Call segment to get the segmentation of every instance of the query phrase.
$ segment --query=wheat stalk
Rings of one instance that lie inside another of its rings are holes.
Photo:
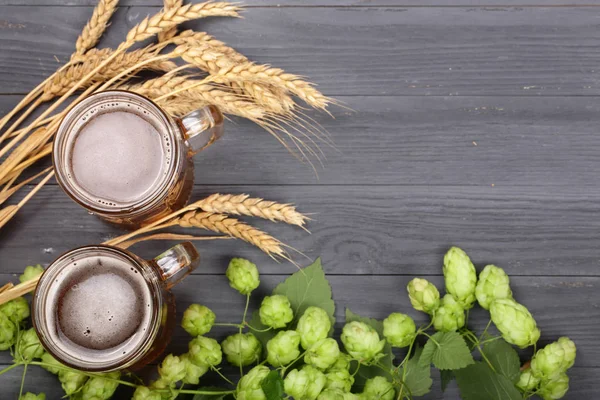
[[[245,241],[256,246],[271,257],[278,256],[286,259],[290,259],[283,247],[284,245],[278,240],[270,235],[258,229],[244,223],[234,218],[231,218],[226,215],[197,211],[190,211],[174,221],[173,223],[185,228],[195,227],[210,230],[216,232],[225,234]]]
[[[125,241],[117,245],[118,248],[126,249],[140,242],[146,241],[157,240],[171,240],[180,241],[191,240],[198,241],[215,240],[219,240],[226,239],[224,240],[234,239],[233,237],[227,236],[197,236],[181,234],[159,233],[136,238],[126,241]]]
[[[210,213],[216,213],[252,216],[267,219],[273,222],[281,221],[286,223],[303,227],[308,219],[306,216],[298,212],[294,206],[290,204],[283,204],[265,200],[261,198],[252,198],[246,194],[237,195],[216,193],[191,205]]]
[[[173,37],[177,34],[177,27],[173,27],[166,31],[158,34],[158,38],[159,42],[163,42],[167,41]],[[183,6],[183,0],[164,0],[163,2],[165,11],[177,8]]]
[[[103,34],[107,26],[110,19],[115,11],[118,4],[118,0],[100,0],[93,13],[91,18],[83,29],[76,42],[76,51],[73,55],[83,55],[90,49],[95,46]]]

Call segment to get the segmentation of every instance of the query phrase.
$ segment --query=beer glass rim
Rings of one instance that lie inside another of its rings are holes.
[[[162,282],[160,278],[146,262],[127,250],[105,245],[89,245],[75,248],[63,253],[45,269],[36,287],[31,304],[32,312],[32,323],[42,345],[48,353],[65,365],[76,369],[95,372],[108,372],[123,369],[133,365],[142,358],[151,347],[155,340],[160,329],[160,312],[163,306],[163,300],[160,294],[162,290]],[[124,258],[139,270],[150,289],[153,302],[149,324],[151,329],[139,343],[125,356],[104,362],[94,362],[82,360],[71,354],[60,349],[60,344],[50,339],[48,327],[48,317],[46,313],[46,303],[48,292],[57,273],[58,273],[70,264],[63,262],[69,258],[91,250],[102,251],[118,255]]]
[[[185,140],[179,135],[174,121],[160,106],[150,99],[137,93],[119,89],[117,90],[109,90],[95,93],[79,101],[63,118],[58,128],[53,145],[52,160],[57,182],[64,192],[76,202],[88,210],[106,215],[120,215],[124,212],[136,214],[154,206],[163,201],[168,194],[168,190],[177,178],[181,165],[180,158],[184,156],[181,151]],[[172,161],[169,165],[164,179],[143,199],[122,207],[106,206],[90,199],[85,190],[78,189],[66,176],[69,160],[65,160],[67,153],[67,147],[76,132],[72,132],[72,124],[76,122],[83,113],[104,98],[119,97],[133,99],[152,109],[158,114],[162,126],[168,134],[172,144]]]

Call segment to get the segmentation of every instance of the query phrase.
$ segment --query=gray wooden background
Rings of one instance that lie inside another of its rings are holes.
[[[197,159],[196,198],[216,192],[247,193],[273,200],[296,203],[301,211],[314,213],[309,235],[299,229],[257,221],[257,225],[314,258],[321,256],[334,290],[339,322],[345,308],[382,319],[392,311],[407,312],[422,321],[424,317],[411,310],[404,286],[415,276],[427,277],[441,286],[441,260],[446,249],[453,244],[465,248],[480,269],[489,262],[503,267],[511,276],[515,297],[530,308],[541,328],[543,344],[568,334],[579,348],[567,399],[597,398],[600,374],[600,192],[598,175],[600,159],[600,0],[248,0],[245,20],[219,19],[198,21],[188,26],[204,29],[252,58],[310,77],[328,95],[338,98],[356,112],[334,107],[335,121],[325,115],[313,114],[332,134],[340,153],[325,148],[328,159],[317,179],[309,167],[298,163],[264,131],[241,119],[227,126],[227,136]],[[0,0],[0,113],[6,112],[26,93],[51,72],[71,54],[76,37],[92,11],[94,0]],[[97,220],[71,202],[53,182],[45,187],[8,226],[0,231],[0,282],[11,280],[29,263],[50,263],[59,253],[77,246],[101,242],[121,231]],[[223,274],[231,256],[247,257],[260,265],[265,293],[296,269],[288,263],[278,264],[240,241],[198,243],[204,258],[202,267],[175,290],[180,311],[195,301],[211,306],[222,322],[240,320],[243,299],[228,288]],[[160,0],[128,0],[122,4],[102,45],[115,46],[138,20],[159,10]],[[45,390],[51,400],[62,396],[55,377],[33,368],[26,381],[25,390]],[[20,370],[1,376],[1,399],[16,399],[20,380]],[[169,243],[155,242],[133,248],[146,258],[160,253]],[[435,389],[426,399],[458,399],[455,385],[443,396],[436,378]],[[183,353],[188,337],[179,329],[171,350]],[[479,328],[488,321],[486,313],[476,313],[471,324]],[[7,352],[0,354],[0,365],[10,361]]]

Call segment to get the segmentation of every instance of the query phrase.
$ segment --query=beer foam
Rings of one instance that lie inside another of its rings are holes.
[[[144,339],[149,330],[153,304],[150,288],[142,272],[127,260],[110,254],[105,254],[70,260],[70,264],[61,272],[61,279],[57,279],[56,289],[49,294],[50,314],[54,316],[52,321],[54,336],[53,341],[60,343],[61,351],[83,360],[95,360],[112,359],[122,357],[137,348]]]
[[[171,151],[172,145],[168,130],[153,111],[141,104],[122,101],[99,105],[89,109],[80,119],[70,150],[68,179],[85,191],[90,199],[104,206],[115,207],[123,207],[147,198],[164,181],[171,159]]]

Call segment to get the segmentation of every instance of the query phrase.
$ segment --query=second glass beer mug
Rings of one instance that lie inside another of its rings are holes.
[[[215,106],[208,106],[195,111],[180,119],[172,118],[152,101],[135,93],[117,90],[97,93],[84,99],[67,113],[60,125],[54,141],[53,160],[57,180],[67,194],[90,212],[112,222],[135,228],[156,220],[184,206],[189,199],[193,183],[193,167],[192,156],[210,145],[223,134],[223,116]]]

